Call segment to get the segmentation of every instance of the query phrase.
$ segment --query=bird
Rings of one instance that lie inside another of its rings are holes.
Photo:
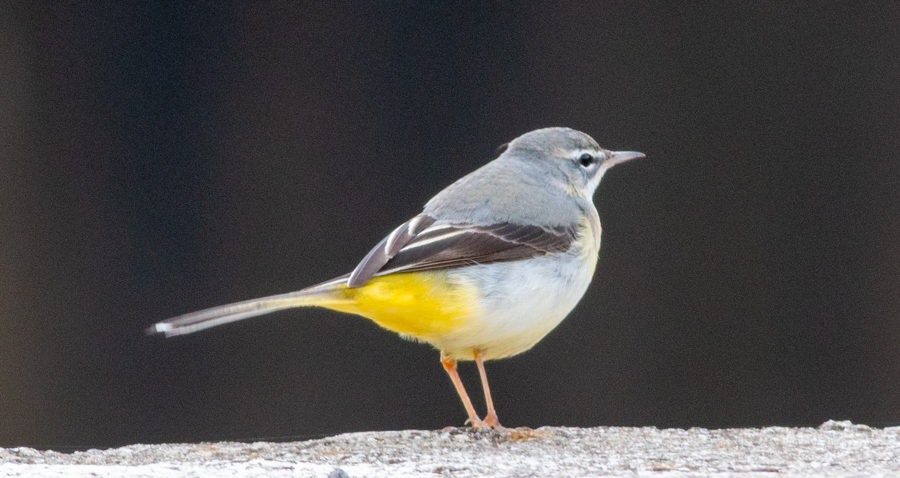
[[[571,128],[553,127],[529,131],[501,147],[498,157],[446,187],[426,203],[421,213],[400,225],[373,247],[352,272],[298,291],[238,302],[180,315],[154,324],[146,332],[170,337],[187,334],[231,322],[296,307],[318,307],[359,315],[405,338],[428,343],[440,352],[440,360],[469,416],[465,423],[473,427],[506,430],[500,423],[489,388],[484,362],[510,357],[529,350],[556,327],[578,304],[591,282],[599,256],[602,226],[592,197],[606,171],[618,164],[646,156],[636,151],[612,151],[601,148],[591,136]],[[485,398],[486,413],[482,419],[476,412],[457,371],[457,361],[475,361]]]

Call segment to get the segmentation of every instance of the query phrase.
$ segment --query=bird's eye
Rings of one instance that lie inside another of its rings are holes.
[[[591,154],[585,153],[579,157],[579,163],[584,167],[588,167],[592,164],[594,163],[595,159]]]

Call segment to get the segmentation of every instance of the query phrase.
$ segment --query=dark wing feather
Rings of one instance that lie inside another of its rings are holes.
[[[443,224],[429,228],[416,223],[415,219],[400,227],[376,246],[356,268],[348,281],[348,287],[358,287],[374,276],[397,272],[407,272],[459,267],[497,262],[515,261],[568,250],[577,237],[573,227],[546,228],[506,223],[484,226]],[[434,223],[434,219],[426,216],[430,220],[429,225]]]
[[[396,271],[419,271],[443,268],[452,268],[480,264],[521,260],[556,252],[567,251],[575,239],[574,230],[569,228],[544,229],[538,226],[525,226],[507,223],[488,226],[454,225],[445,233],[444,238],[430,242],[425,234],[412,240],[380,270],[378,274]],[[425,245],[417,246],[424,241]]]
[[[352,288],[360,286],[373,276],[414,237],[434,223],[436,219],[425,214],[420,214],[397,228],[374,247],[364,258],[351,273],[348,280],[348,287]]]

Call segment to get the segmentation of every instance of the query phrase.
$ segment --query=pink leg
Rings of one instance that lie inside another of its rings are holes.
[[[485,370],[483,361],[477,350],[474,350],[474,356],[479,372],[485,397],[487,409],[487,415],[483,421],[484,425],[500,430],[505,430],[499,422],[497,414],[495,410],[491,395]]]
[[[465,390],[457,371],[457,364],[456,360],[447,358],[442,355],[441,360],[443,366],[450,377],[457,392],[463,403],[469,417],[466,423],[471,423],[473,428],[482,428],[487,426],[476,414],[470,399]]]

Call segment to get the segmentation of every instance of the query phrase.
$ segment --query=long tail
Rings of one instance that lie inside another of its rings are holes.
[[[174,317],[157,323],[147,329],[147,334],[163,333],[167,337],[188,334],[227,323],[270,313],[290,308],[308,306],[324,305],[335,301],[334,293],[342,288],[344,281],[334,280],[294,292],[254,299],[210,308]]]

